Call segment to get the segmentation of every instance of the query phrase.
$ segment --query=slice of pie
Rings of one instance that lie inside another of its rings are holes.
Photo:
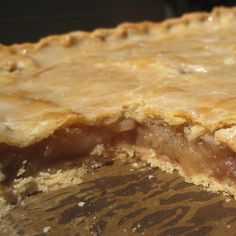
[[[144,22],[139,24],[123,24],[114,29],[99,29],[91,33],[75,32],[59,36],[52,36],[42,39],[38,43],[7,46],[0,47],[0,160],[1,200],[2,204],[8,200],[17,201],[26,194],[31,194],[38,191],[46,191],[81,182],[81,176],[85,171],[80,164],[89,159],[93,160],[95,166],[104,160],[108,161],[115,156],[126,158],[136,157],[145,160],[153,166],[157,166],[166,171],[177,170],[188,181],[206,186],[209,190],[226,192],[236,197],[236,9],[217,8],[211,14],[201,13],[187,15],[179,19],[165,21],[161,24]]]

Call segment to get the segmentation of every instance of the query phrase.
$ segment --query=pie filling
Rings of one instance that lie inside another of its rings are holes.
[[[236,184],[236,154],[227,147],[221,144],[217,143],[212,135],[206,132],[194,138],[190,138],[189,131],[191,127],[181,126],[171,126],[163,121],[147,119],[142,125],[130,119],[122,119],[111,125],[91,126],[73,126],[59,130],[46,139],[38,143],[25,148],[18,148],[5,145],[0,145],[0,177],[2,188],[10,187],[17,179],[20,180],[32,176],[36,176],[42,171],[46,171],[52,173],[59,169],[64,169],[79,166],[89,160],[96,165],[104,161],[109,164],[112,158],[122,152],[127,154],[127,156],[134,156],[138,157],[143,155],[150,150],[155,153],[155,158],[159,159],[174,166],[180,166],[183,171],[185,176],[190,177],[194,175],[201,174],[213,177],[216,181],[231,184]]]

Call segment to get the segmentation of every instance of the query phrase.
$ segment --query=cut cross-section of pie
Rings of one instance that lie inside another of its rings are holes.
[[[84,170],[81,166],[82,161],[89,159],[108,162],[115,156],[125,154],[131,158],[135,156],[167,171],[177,170],[188,181],[206,186],[212,191],[222,191],[236,196],[236,9],[217,8],[211,14],[203,13],[191,14],[178,19],[166,21],[160,24],[147,22],[138,24],[123,24],[114,29],[99,29],[91,33],[75,32],[59,36],[47,37],[34,44],[25,44],[0,47],[0,176],[2,203],[8,198],[15,200],[23,195],[78,183]]]

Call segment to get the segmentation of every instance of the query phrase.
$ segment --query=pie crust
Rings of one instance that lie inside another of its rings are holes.
[[[112,157],[126,153],[128,157],[136,157],[144,159],[152,165],[167,171],[177,170],[188,181],[206,186],[209,190],[226,192],[236,197],[236,81],[236,8],[215,8],[212,13],[196,13],[158,23],[145,22],[136,24],[126,23],[114,29],[98,29],[91,33],[78,31],[66,34],[46,37],[35,43],[16,44],[11,46],[0,45],[0,159],[2,190],[4,197],[6,193],[5,189],[13,188],[17,196],[22,192],[26,192],[27,183],[32,191],[32,179],[37,182],[37,191],[48,191],[47,186],[55,186],[55,182],[69,184],[73,184],[68,178],[74,178],[74,184],[80,183],[84,169],[76,163],[88,156]],[[59,172],[60,163],[64,163],[69,159],[74,164]],[[46,171],[54,167],[54,172]],[[7,201],[3,197],[0,203]],[[47,179],[51,184],[45,184]]]

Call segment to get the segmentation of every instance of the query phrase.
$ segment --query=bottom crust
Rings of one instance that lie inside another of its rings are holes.
[[[206,176],[202,174],[200,174],[189,177],[178,164],[174,164],[170,162],[167,162],[158,158],[157,155],[149,154],[151,155],[147,155],[141,156],[141,159],[145,161],[152,167],[161,169],[161,170],[171,174],[175,171],[178,171],[179,175],[183,177],[184,177],[186,183],[194,183],[192,184],[203,186],[206,191],[217,193],[223,193],[224,195],[228,195],[232,196],[236,201],[236,191],[235,186],[231,186],[230,184],[226,183],[221,183],[214,178],[210,176]],[[151,153],[153,153],[152,150]]]

